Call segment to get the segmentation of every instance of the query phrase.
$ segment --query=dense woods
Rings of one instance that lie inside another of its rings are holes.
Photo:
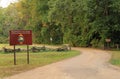
[[[33,37],[34,43],[53,44],[69,44],[73,46],[82,46],[103,47],[105,44],[105,39],[111,39],[111,46],[115,46],[116,44],[120,44],[120,0],[21,0],[18,2],[13,4],[13,2],[9,7],[5,8],[0,8],[0,43],[6,43],[8,42],[9,30],[19,30],[23,29],[28,30],[28,29],[33,31]]]

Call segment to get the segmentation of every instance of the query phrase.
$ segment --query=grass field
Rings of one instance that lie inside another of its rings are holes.
[[[72,51],[58,52],[52,51],[54,52],[42,52],[34,53],[30,53],[30,64],[28,65],[26,61],[26,54],[25,52],[17,53],[17,65],[14,66],[13,63],[13,53],[6,54],[1,52],[0,55],[0,76],[1,78],[7,76],[8,76],[19,73],[32,69],[38,67],[42,66],[55,62],[68,58],[81,54],[77,51]]]
[[[111,64],[115,65],[120,66],[120,51],[112,51],[112,56],[110,62]]]

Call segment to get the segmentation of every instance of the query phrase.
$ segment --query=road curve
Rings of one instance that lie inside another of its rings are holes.
[[[22,73],[6,78],[3,79],[120,79],[120,70],[117,70],[110,66],[109,67],[108,61],[110,58],[110,54],[105,51],[101,50],[86,48],[75,48],[73,49],[78,50],[82,52],[81,55],[75,57],[70,59],[64,60],[60,62],[55,63],[42,67],[37,68],[26,72]]]

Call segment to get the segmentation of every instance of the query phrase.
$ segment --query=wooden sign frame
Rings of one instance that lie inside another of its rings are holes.
[[[14,49],[14,65],[16,65],[16,47],[15,49],[16,45],[27,45],[27,64],[29,64],[29,45],[32,45],[32,31],[30,30],[12,30],[8,33],[10,33],[10,42],[9,40],[10,45],[13,45]]]

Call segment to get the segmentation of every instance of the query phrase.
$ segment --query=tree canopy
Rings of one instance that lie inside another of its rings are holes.
[[[60,44],[67,43],[73,46],[85,46],[102,47],[105,43],[105,39],[112,39],[112,43],[113,47],[116,44],[120,44],[120,17],[120,0],[18,0],[20,1],[16,3],[12,3],[9,7],[5,8],[0,8],[0,43],[4,43],[8,41],[9,30],[18,30],[24,29],[28,30],[28,29],[33,31],[34,43],[55,44]],[[5,39],[7,40],[3,40],[3,38]],[[52,42],[51,40],[52,37]]]

